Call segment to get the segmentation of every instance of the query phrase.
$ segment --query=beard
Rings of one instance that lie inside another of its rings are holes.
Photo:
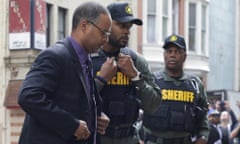
[[[122,42],[121,39],[123,38],[117,39],[113,36],[110,36],[109,39],[108,43],[114,47],[116,48],[120,48],[118,49],[125,47],[127,44],[127,42]]]

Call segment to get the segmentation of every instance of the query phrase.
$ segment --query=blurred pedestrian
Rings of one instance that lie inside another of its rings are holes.
[[[219,125],[220,123],[220,113],[217,111],[213,109],[211,109],[210,111],[209,109],[208,116],[208,120],[210,124],[210,131],[208,140],[207,144],[222,144],[222,132]],[[224,142],[223,144],[225,144]]]

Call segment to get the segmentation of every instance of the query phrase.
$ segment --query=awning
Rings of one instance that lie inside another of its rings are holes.
[[[7,88],[4,102],[4,106],[8,108],[20,108],[20,107],[17,102],[18,100],[18,96],[19,90],[22,84],[23,80],[9,80],[9,82]]]

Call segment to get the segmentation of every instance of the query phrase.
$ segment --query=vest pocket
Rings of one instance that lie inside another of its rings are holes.
[[[158,110],[151,116],[149,125],[153,125],[152,128],[152,129],[159,130],[164,130],[168,128],[169,127],[169,123],[167,119],[169,119],[169,106],[165,105],[160,105]]]
[[[184,120],[185,122],[184,118],[184,114],[181,112],[172,111],[171,113],[170,124],[170,129],[175,130],[184,130]]]
[[[111,103],[110,101],[109,108],[109,114],[113,116],[124,116],[124,111],[125,113],[124,108],[125,106],[123,102],[119,102],[117,101],[113,102],[113,100]]]
[[[186,121],[185,119],[186,123],[185,121],[185,130],[191,132],[193,131],[195,123],[195,112],[194,112],[192,107],[187,107],[185,114]]]
[[[134,96],[128,95],[129,98],[125,101],[125,114],[124,121],[127,123],[131,124],[137,121],[139,111],[140,107],[140,100],[137,100]]]

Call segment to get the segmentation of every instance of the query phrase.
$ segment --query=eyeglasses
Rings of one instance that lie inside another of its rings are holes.
[[[100,31],[103,35],[108,37],[109,35],[110,37],[111,32],[107,31],[108,30],[103,30],[93,22],[89,20],[87,21],[90,23]]]

